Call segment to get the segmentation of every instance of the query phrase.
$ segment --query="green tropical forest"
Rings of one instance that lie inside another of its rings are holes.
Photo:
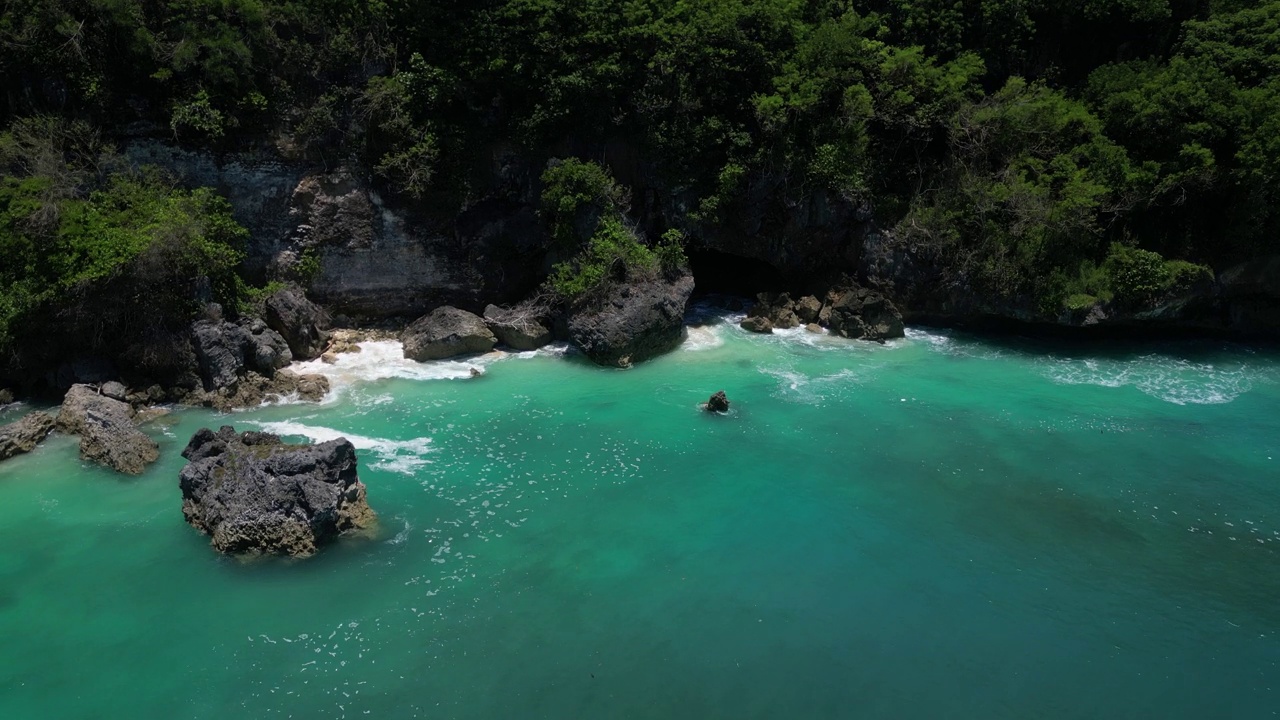
[[[256,150],[325,167],[351,162],[367,169],[379,191],[406,204],[458,209],[481,193],[476,170],[499,144],[542,158],[580,155],[586,161],[548,174],[548,197],[564,206],[560,181],[585,183],[585,198],[614,186],[609,168],[592,167],[592,149],[621,145],[643,160],[661,186],[685,199],[653,247],[631,247],[617,222],[604,222],[579,263],[558,266],[551,281],[570,294],[591,284],[591,253],[623,253],[655,266],[701,228],[732,221],[750,196],[800,197],[818,190],[869,211],[879,227],[965,274],[975,291],[992,300],[1028,298],[1046,314],[1108,300],[1134,303],[1199,281],[1232,264],[1275,251],[1280,212],[1280,0],[475,0],[6,0],[0,24],[0,345],[20,340],[33,318],[47,311],[91,313],[104,329],[137,316],[126,308],[99,313],[105,296],[137,297],[138,284],[163,290],[148,301],[179,323],[200,291],[230,306],[252,301],[256,286],[236,273],[246,238],[225,201],[210,190],[182,187],[162,171],[123,162],[118,149],[140,136],[212,154]]]

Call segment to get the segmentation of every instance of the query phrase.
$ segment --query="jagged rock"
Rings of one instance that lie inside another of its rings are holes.
[[[326,376],[318,374],[306,374],[298,377],[297,392],[300,398],[307,401],[318,402],[323,399],[330,389],[330,384],[329,380]]]
[[[709,399],[705,405],[705,409],[710,412],[714,412],[723,413],[729,411],[730,403],[724,391],[720,390],[713,394]]]
[[[693,276],[685,274],[673,279],[666,278],[616,285],[601,296],[572,308],[566,322],[569,339],[593,361],[606,366],[627,367],[675,348],[684,337],[683,319],[686,305],[693,288]]]
[[[0,406],[6,405],[14,402],[15,398],[14,393],[10,390],[6,388],[0,388]]]
[[[298,360],[309,360],[318,357],[324,351],[330,335],[325,331],[330,321],[328,314],[321,308],[308,300],[302,290],[295,286],[288,286],[273,293],[265,300],[265,321],[271,329],[283,336],[294,358]]]
[[[121,383],[117,381],[110,381],[102,384],[100,390],[102,395],[106,396],[113,399],[124,401],[128,393],[126,387]]]
[[[892,302],[878,292],[859,287],[851,287],[833,290],[828,293],[821,315],[822,321],[836,334],[846,338],[872,340],[881,340],[904,337],[905,331],[902,317]]]
[[[371,526],[377,517],[367,503],[365,485],[358,479],[356,451],[346,438],[313,445],[288,445],[272,434],[251,432],[238,433],[228,425],[215,432],[205,427],[195,433],[182,455],[190,461],[180,474],[184,518],[190,524],[210,536],[213,548],[224,553],[265,553],[307,556],[342,533]]]
[[[472,313],[450,306],[442,306],[412,323],[402,333],[403,352],[405,358],[421,361],[441,359],[462,355],[482,353],[492,350],[497,340],[482,318]]]
[[[757,297],[757,301],[750,311],[749,316],[766,318],[770,323],[772,328],[783,329],[795,328],[801,325],[801,320],[796,311],[796,305],[788,293],[760,293]]]
[[[753,333],[770,334],[773,332],[773,326],[771,322],[768,318],[757,316],[749,316],[740,322],[740,327]]]
[[[158,445],[149,437],[137,429],[133,419],[133,409],[126,403],[101,395],[91,386],[77,383],[67,392],[55,424],[60,431],[80,436],[80,456],[84,459],[109,467],[119,472],[137,475],[160,456]]]
[[[37,411],[28,414],[16,421],[0,427],[0,460],[4,460],[19,454],[30,452],[52,431],[55,425],[54,418],[46,413]]]
[[[794,311],[801,323],[806,325],[816,323],[823,304],[815,296],[805,296],[794,302]]]
[[[206,392],[234,386],[240,377],[250,370],[269,377],[292,362],[292,353],[283,337],[267,327],[263,321],[255,320],[243,326],[223,321],[201,320],[193,324],[191,330],[193,348]]]
[[[484,309],[484,319],[487,325],[501,343],[514,349],[523,351],[537,349],[551,342],[552,334],[532,310],[526,307],[502,308],[491,304]]]

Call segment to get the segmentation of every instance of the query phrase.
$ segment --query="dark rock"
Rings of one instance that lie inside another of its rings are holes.
[[[757,301],[750,311],[748,316],[765,318],[769,321],[772,328],[787,329],[798,327],[802,322],[796,311],[796,304],[787,293],[760,293],[757,297]]]
[[[829,291],[820,317],[835,334],[851,339],[881,340],[904,337],[905,329],[901,315],[893,304],[880,293],[859,287],[848,287]]]
[[[239,326],[224,322],[201,320],[193,324],[191,330],[193,346],[206,391],[210,391],[234,385],[246,366],[245,350],[248,343],[248,332]]]
[[[811,296],[805,296],[796,301],[794,305],[794,311],[799,320],[803,324],[809,324],[817,322],[818,317],[822,307],[822,303],[815,297]]]
[[[0,388],[0,406],[12,403],[16,400],[13,392],[6,388]]]
[[[52,431],[55,425],[54,418],[46,413],[37,411],[28,414],[17,421],[0,427],[0,460],[4,460],[18,454],[30,452]]]
[[[113,399],[124,401],[128,393],[127,388],[121,383],[117,381],[110,381],[102,384],[100,390],[102,395],[106,396]]]
[[[761,316],[749,316],[740,322],[740,327],[753,333],[770,334],[773,332],[773,325],[769,319]]]
[[[91,386],[80,384],[74,386],[67,392],[55,424],[60,431],[80,436],[80,456],[84,459],[109,467],[119,472],[137,475],[160,456],[158,445],[149,437],[137,429],[133,419],[133,409],[126,403],[101,395]]]
[[[722,413],[729,411],[730,403],[724,391],[718,391],[710,397],[705,406],[706,411]]]
[[[552,336],[551,331],[541,321],[536,311],[526,306],[518,306],[511,308],[503,308],[491,304],[484,309],[484,319],[487,325],[501,343],[514,349],[524,351],[537,349],[551,342]]]
[[[269,377],[292,362],[292,354],[283,336],[268,328],[262,320],[251,321],[243,325],[207,320],[194,322],[191,328],[192,343],[205,391],[212,391],[235,386],[241,376],[252,370]]]
[[[449,306],[442,306],[417,320],[404,330],[401,337],[404,348],[404,357],[419,361],[434,360],[469,354],[483,353],[492,350],[497,340],[482,318],[472,313]]]
[[[686,306],[694,285],[692,275],[685,274],[675,278],[662,278],[616,285],[601,295],[570,309],[567,319],[568,338],[591,360],[603,366],[627,367],[675,348],[684,337],[683,320]]]
[[[180,474],[184,518],[194,527],[211,536],[212,547],[223,553],[265,553],[307,556],[342,533],[369,527],[377,520],[366,499],[366,486],[358,479],[356,449],[346,438],[313,445],[289,445],[269,433],[236,433],[233,427],[225,426],[215,433],[207,428],[197,431],[182,454],[190,461]]]
[[[270,328],[280,334],[286,341],[295,360],[311,360],[321,355],[330,335],[325,331],[331,319],[324,310],[307,299],[301,289],[295,286],[288,286],[270,295],[265,302],[265,321]]]

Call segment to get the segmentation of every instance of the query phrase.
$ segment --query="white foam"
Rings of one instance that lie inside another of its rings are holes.
[[[686,337],[681,346],[681,350],[692,351],[701,351],[713,349],[724,345],[724,340],[720,333],[720,324],[703,324],[701,325],[691,325],[686,328]]]
[[[430,452],[430,438],[422,437],[409,440],[396,440],[366,437],[322,426],[313,426],[291,421],[277,421],[271,422],[249,421],[245,424],[255,425],[270,433],[285,436],[301,436],[317,442],[323,442],[343,438],[347,439],[358,449],[374,451],[380,461],[370,466],[412,476],[415,470],[429,463],[425,456]]]
[[[1112,388],[1131,386],[1148,395],[1173,404],[1222,404],[1231,402],[1253,387],[1251,374],[1245,366],[1221,367],[1208,363],[1198,363],[1164,355],[1152,354],[1123,359],[1076,359],[1050,358],[1043,361],[1044,373],[1050,380],[1061,384],[1090,385]]]

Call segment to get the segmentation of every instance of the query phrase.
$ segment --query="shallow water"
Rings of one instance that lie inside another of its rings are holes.
[[[337,391],[325,404],[269,407],[227,416],[183,410],[153,428],[163,458],[141,478],[122,478],[79,462],[72,439],[54,437],[33,453],[0,465],[0,718],[554,718],[577,717],[1141,718],[1272,717],[1280,707],[1280,355],[1222,343],[1072,347],[917,330],[883,347],[794,331],[753,337],[702,307],[681,350],[626,372],[596,368],[562,349],[449,363],[405,363],[394,343],[375,343],[329,367]],[[345,435],[359,447],[361,474],[381,521],[377,540],[348,540],[307,561],[240,562],[217,556],[182,520],[177,479],[183,444],[199,426],[227,424],[322,440]],[[697,405],[720,388],[734,401],[730,416],[707,416]]]

